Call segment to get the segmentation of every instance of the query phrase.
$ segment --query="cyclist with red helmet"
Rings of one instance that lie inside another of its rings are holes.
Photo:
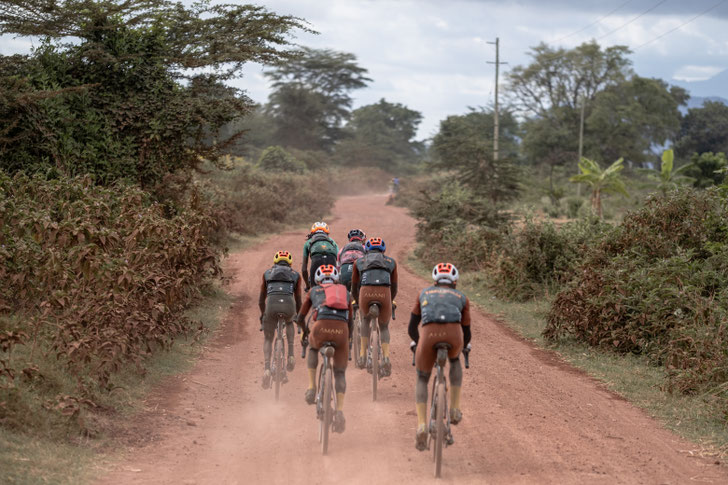
[[[435,344],[446,342],[451,346],[448,355],[450,363],[449,375],[450,389],[450,424],[458,424],[462,418],[460,407],[460,398],[463,374],[462,367],[459,358],[461,352],[471,341],[470,318],[470,306],[468,298],[455,287],[460,276],[457,268],[449,263],[439,263],[433,268],[432,277],[435,283],[421,292],[412,311],[408,333],[417,347],[415,356],[417,377],[416,386],[416,409],[417,415],[416,448],[421,451],[427,448],[426,410],[429,380],[436,358]]]
[[[340,274],[339,283],[346,285],[347,290],[351,291],[351,280],[354,262],[365,254],[366,250],[364,246],[366,239],[365,233],[359,229],[351,229],[347,235],[349,242],[339,251],[338,260],[338,266]]]
[[[306,284],[306,289],[313,287],[315,283],[314,276],[317,268],[323,265],[336,265],[339,249],[337,244],[330,236],[330,230],[328,225],[324,222],[315,222],[312,226],[303,249],[302,269],[301,273]],[[309,261],[310,257],[310,272],[308,267]]]
[[[365,246],[367,251],[366,255],[356,260],[353,268],[352,279],[352,293],[358,296],[357,300],[363,316],[368,315],[370,306],[374,303],[378,303],[380,307],[378,322],[380,332],[383,363],[381,373],[385,376],[391,375],[389,322],[392,314],[392,303],[397,294],[398,284],[397,262],[389,256],[385,256],[386,246],[384,241],[379,237],[368,239]],[[369,345],[370,323],[368,318],[362,318],[361,341],[361,349],[357,364],[361,368],[366,367],[366,351]]]
[[[333,342],[335,349],[333,360],[333,369],[336,397],[336,408],[333,431],[341,433],[345,430],[345,419],[343,413],[343,408],[346,385],[345,373],[348,361],[348,342],[352,324],[352,307],[350,294],[343,285],[339,284],[339,273],[334,265],[324,265],[317,268],[315,275],[315,286],[309,291],[296,318],[297,324],[303,328],[302,339],[309,338],[310,350],[307,357],[309,384],[305,394],[305,401],[309,404],[315,404],[316,386],[316,372],[318,364],[318,351],[325,342]],[[309,329],[304,326],[305,315],[313,308],[313,321]]]
[[[266,389],[270,387],[272,373],[270,368],[272,345],[277,324],[277,315],[282,314],[286,317],[286,335],[288,343],[288,357],[287,370],[290,371],[294,369],[295,360],[293,356],[294,336],[292,321],[301,306],[301,276],[291,268],[292,257],[289,251],[277,251],[274,257],[274,265],[264,273],[259,294],[259,301],[261,328],[264,333],[264,342],[263,346],[264,358],[264,373],[261,385]]]

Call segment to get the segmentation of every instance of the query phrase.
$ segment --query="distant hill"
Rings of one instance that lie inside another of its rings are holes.
[[[728,68],[709,79],[702,81],[698,81],[688,82],[684,81],[670,80],[670,84],[678,85],[688,90],[691,97],[698,98],[722,98],[718,101],[728,102]]]
[[[718,96],[708,96],[704,97],[698,96],[691,96],[687,102],[687,106],[680,109],[685,112],[691,108],[699,108],[703,106],[705,102],[709,101],[718,102],[728,105],[728,99]]]

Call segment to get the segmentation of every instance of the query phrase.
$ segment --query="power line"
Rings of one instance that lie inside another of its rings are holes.
[[[668,0],[661,0],[654,5],[628,21],[627,22],[595,39],[600,40],[618,31],[637,20],[647,14],[654,10]]]
[[[627,0],[617,7],[612,10],[606,14],[600,17],[591,23],[584,27],[580,29],[562,37],[555,40],[554,43],[560,42],[568,38],[585,31],[591,27],[599,23],[603,20],[633,1],[634,0]]]
[[[672,29],[671,29],[656,37],[634,48],[633,51],[636,51],[660,39],[681,28],[708,13],[723,4],[728,0],[722,0],[717,3],[701,12],[683,23]]]

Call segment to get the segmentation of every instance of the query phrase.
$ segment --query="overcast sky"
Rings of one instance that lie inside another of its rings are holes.
[[[486,62],[494,60],[494,46],[485,43],[500,36],[501,60],[512,66],[529,62],[528,48],[541,42],[570,47],[595,38],[603,45],[623,44],[637,50],[631,55],[635,71],[642,76],[659,77],[671,82],[705,80],[728,68],[728,1],[712,0],[498,0],[269,0],[262,3],[275,13],[296,15],[306,19],[320,35],[300,35],[296,40],[299,44],[320,48],[329,48],[354,53],[373,80],[370,87],[354,92],[356,106],[375,102],[381,98],[404,104],[423,113],[425,118],[420,129],[420,139],[432,136],[436,131],[440,120],[448,115],[466,112],[468,106],[488,105],[493,101],[494,67]],[[239,84],[257,101],[264,102],[268,92],[260,67],[251,66]],[[709,93],[728,97],[727,85],[722,92]]]
[[[418,138],[430,138],[437,130],[439,121],[448,115],[465,113],[468,106],[486,106],[493,102],[494,68],[485,62],[494,60],[494,47],[486,43],[500,36],[502,61],[510,63],[501,69],[506,72],[510,66],[528,63],[528,48],[542,42],[569,48],[594,38],[603,45],[623,44],[635,50],[631,57],[636,72],[643,76],[663,78],[669,82],[692,81],[693,93],[728,97],[728,83],[701,83],[728,68],[728,0],[348,0],[267,0],[260,3],[277,14],[289,14],[305,18],[320,35],[299,34],[295,41],[302,45],[354,53],[373,81],[368,88],[354,92],[355,107],[375,102],[382,98],[403,104],[424,114]],[[268,87],[260,66],[249,65],[243,78],[234,82],[258,102],[266,102]],[[27,50],[27,40],[4,38],[0,39],[0,54]]]

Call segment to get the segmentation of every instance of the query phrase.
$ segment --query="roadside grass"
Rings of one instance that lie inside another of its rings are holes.
[[[666,428],[695,443],[697,448],[691,452],[706,456],[714,456],[723,459],[728,455],[728,426],[725,418],[718,409],[717,404],[710,395],[681,395],[663,390],[665,379],[664,369],[651,364],[644,357],[632,354],[620,355],[593,348],[572,340],[563,340],[555,344],[546,342],[541,334],[546,325],[545,319],[550,306],[550,297],[536,299],[522,303],[508,302],[496,298],[488,287],[485,274],[480,272],[461,274],[459,287],[470,299],[489,315],[540,347],[556,352],[567,362],[603,383],[607,388],[642,409]],[[408,267],[423,277],[429,279],[431,268],[411,254],[406,262]]]
[[[169,350],[157,350],[145,361],[143,374],[132,364],[115,374],[113,379],[114,391],[95,396],[101,409],[114,410],[98,413],[82,412],[79,416],[92,437],[81,437],[76,428],[60,415],[56,418],[49,418],[49,413],[33,412],[52,400],[61,391],[74,389],[74,379],[58,367],[50,354],[43,362],[43,368],[54,369],[53,380],[54,385],[35,393],[24,393],[17,396],[17,406],[22,406],[32,413],[28,418],[34,426],[27,426],[28,432],[6,427],[0,429],[0,484],[75,484],[88,482],[94,478],[92,467],[99,459],[99,453],[115,449],[113,436],[102,422],[110,420],[120,424],[130,416],[141,410],[144,396],[165,377],[182,373],[191,369],[202,351],[205,341],[219,326],[225,310],[230,304],[231,298],[218,284],[206,290],[201,301],[185,313],[191,319],[202,323],[204,330],[199,338],[179,338]],[[103,457],[111,459],[113,454]]]

